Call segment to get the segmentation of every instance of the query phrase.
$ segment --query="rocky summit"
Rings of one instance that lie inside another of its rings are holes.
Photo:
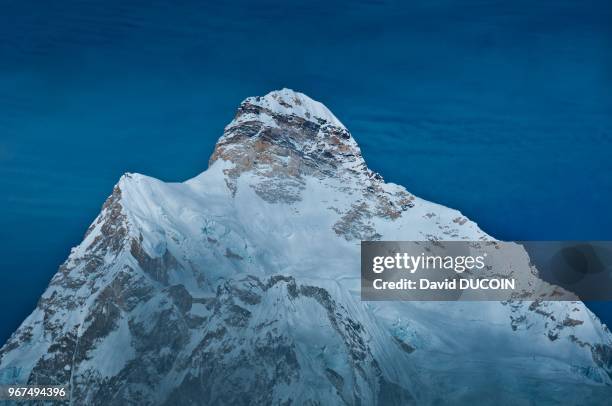
[[[277,404],[348,405],[467,404],[584,404],[607,401],[612,394],[612,335],[581,302],[506,301],[502,302],[361,302],[360,297],[360,240],[491,241],[495,240],[459,212],[421,199],[369,170],[352,135],[325,106],[300,93],[285,89],[245,100],[219,140],[206,171],[182,183],[169,183],[138,174],[126,174],[120,179],[80,243],[60,267],[36,307],[0,351],[0,383],[69,385],[71,405]],[[514,273],[534,274],[526,253],[515,256]]]

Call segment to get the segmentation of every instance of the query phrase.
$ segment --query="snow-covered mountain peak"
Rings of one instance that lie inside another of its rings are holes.
[[[276,114],[288,115],[294,115],[303,119],[321,124],[324,122],[338,127],[345,128],[344,126],[326,106],[302,93],[286,88],[273,91],[262,97],[248,97],[242,104],[256,106],[266,109]]]
[[[231,163],[231,168],[225,170],[228,185],[235,192],[236,179],[246,172],[255,175],[255,183],[275,183],[278,189],[288,189],[284,186],[278,186],[278,182],[300,183],[306,175],[320,179],[327,178],[346,178],[348,181],[366,183],[373,178],[381,178],[368,169],[363,159],[358,145],[349,132],[331,112],[322,104],[301,93],[286,89],[271,92],[262,97],[249,97],[241,103],[234,118],[218,141],[210,161],[210,166],[219,160]]]
[[[344,162],[351,156],[358,164],[362,164],[361,154],[357,144],[342,123],[322,104],[301,93],[286,89],[271,92],[264,96],[249,97],[241,103],[233,120],[226,127],[223,135],[217,143],[211,163],[221,156],[225,159],[224,152],[230,151],[237,143],[250,148],[240,150],[242,155],[247,155],[257,162],[257,155],[269,155],[271,145],[274,153],[287,159],[306,158],[315,160],[336,158]],[[231,162],[237,157],[232,157]]]
[[[472,404],[495,398],[501,404],[603,404],[610,396],[612,385],[612,335],[581,302],[510,301],[502,302],[361,302],[360,297],[360,241],[383,240],[487,241],[492,238],[458,211],[415,197],[401,186],[388,183],[367,168],[355,140],[325,107],[299,93],[285,89],[245,100],[217,143],[209,169],[187,182],[171,183],[129,172],[120,179],[81,242],[61,266],[33,312],[0,350],[0,384],[60,384],[70,386],[70,404],[255,404],[388,405],[457,403]],[[518,245],[516,255],[493,271],[531,281],[535,276],[527,254]]]

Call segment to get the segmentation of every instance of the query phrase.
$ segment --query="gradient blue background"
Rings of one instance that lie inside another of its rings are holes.
[[[325,103],[352,130],[371,168],[422,197],[460,209],[494,236],[504,239],[612,239],[611,188],[612,113],[612,4],[608,1],[439,1],[393,2],[379,1],[271,2],[119,1],[0,1],[0,344],[32,309],[58,266],[79,241],[122,172],[141,172],[168,181],[182,181],[204,170],[215,142],[243,98],[283,87],[297,89]],[[610,304],[592,307],[611,325]]]

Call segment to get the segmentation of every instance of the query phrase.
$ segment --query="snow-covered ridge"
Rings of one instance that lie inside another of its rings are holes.
[[[368,169],[351,134],[324,106],[300,93],[285,89],[245,100],[219,140],[207,171],[183,183],[168,183],[144,175],[126,174],[121,178],[82,240],[55,275],[38,306],[0,350],[0,383],[70,384],[72,404],[374,404],[471,404],[492,398],[501,404],[595,404],[610,398],[612,385],[612,338],[606,327],[580,302],[479,302],[445,303],[389,302],[360,302],[360,240],[490,240],[490,236],[458,211],[417,198],[401,186],[388,183]],[[513,272],[531,273],[527,254],[514,256]]]

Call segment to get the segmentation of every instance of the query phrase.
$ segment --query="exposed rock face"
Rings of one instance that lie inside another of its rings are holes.
[[[454,210],[418,199],[399,186],[387,183],[366,167],[358,146],[346,128],[327,108],[302,94],[285,89],[260,97],[246,99],[218,142],[207,171],[181,184],[166,183],[138,174],[124,174],[79,245],[56,273],[37,307],[0,350],[0,383],[69,384],[72,404],[393,404],[480,403],[487,398],[502,403],[598,403],[612,395],[612,352],[610,332],[579,302],[494,302],[476,303],[360,302],[359,297],[359,240],[492,240],[477,225]],[[515,266],[515,272],[532,273],[527,256]]]
[[[261,179],[250,185],[261,198],[271,203],[292,203],[301,200],[300,195],[305,189],[305,177],[313,177],[323,182],[329,178],[344,180],[351,183],[358,179],[363,189],[358,191],[365,199],[374,200],[376,214],[397,218],[402,211],[409,207],[414,197],[401,189],[393,195],[385,193],[381,176],[368,169],[357,144],[345,127],[321,104],[290,91],[272,92],[265,97],[248,98],[240,106],[233,122],[228,126],[220,139],[210,160],[211,165],[220,159],[230,162],[234,165],[224,171],[228,187],[235,193],[237,180],[245,171],[255,174]],[[364,202],[353,209],[355,216],[368,215]]]

